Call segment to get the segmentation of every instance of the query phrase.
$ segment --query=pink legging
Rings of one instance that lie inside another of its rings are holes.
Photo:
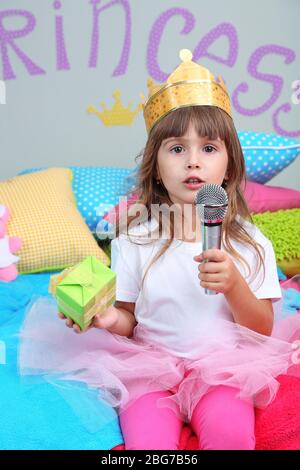
[[[200,450],[253,450],[255,446],[254,421],[254,409],[253,405],[236,397],[237,390],[233,388],[224,386],[217,386],[204,396],[196,406],[191,421],[191,425],[198,438]],[[120,413],[120,422],[126,450],[174,450],[178,449],[182,423],[179,417],[168,407],[157,408],[157,400],[163,397],[170,396],[171,392],[153,392],[142,396]]]

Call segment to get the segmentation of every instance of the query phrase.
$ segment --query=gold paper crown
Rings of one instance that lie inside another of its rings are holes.
[[[147,101],[144,105],[144,117],[148,134],[154,126],[154,125],[170,112],[182,107],[206,105],[215,106],[221,108],[231,117],[231,109],[230,98],[223,80],[220,76],[217,81],[212,73],[206,68],[192,61],[193,56],[191,51],[187,49],[182,49],[179,55],[182,62],[173,72],[168,78],[166,83],[159,85],[155,84],[151,79],[147,80],[149,96]]]

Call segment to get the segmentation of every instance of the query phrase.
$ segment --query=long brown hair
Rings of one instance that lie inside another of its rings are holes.
[[[169,206],[173,204],[163,184],[157,184],[157,155],[162,142],[169,137],[182,137],[187,131],[190,123],[193,123],[199,137],[207,137],[213,140],[219,138],[225,143],[228,156],[226,191],[228,196],[228,210],[223,223],[223,242],[225,250],[234,257],[246,265],[250,276],[250,268],[247,262],[232,246],[231,240],[246,244],[257,254],[256,274],[261,267],[265,270],[263,258],[263,247],[254,241],[237,217],[253,223],[249,209],[243,195],[243,187],[246,175],[244,157],[238,136],[232,119],[222,109],[212,106],[191,106],[181,108],[170,113],[154,126],[149,135],[144,151],[137,156],[137,160],[142,158],[139,168],[136,191],[139,197],[137,203],[145,207],[143,217],[145,221],[151,219],[151,204],[165,204]],[[134,204],[129,210],[125,228],[117,225],[117,235],[123,231],[127,232],[135,225],[134,221],[141,218],[140,211],[136,212]],[[144,276],[144,277],[153,263],[164,254],[171,244],[174,238],[174,220],[170,218],[170,237],[153,259]],[[162,222],[159,218],[159,233],[162,233]]]

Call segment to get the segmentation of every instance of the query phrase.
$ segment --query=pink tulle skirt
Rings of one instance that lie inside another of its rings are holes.
[[[272,336],[268,338],[230,321],[222,320],[222,338],[214,341],[212,338],[202,339],[197,358],[193,360],[174,356],[162,348],[144,343],[138,340],[115,335],[103,330],[93,329],[79,335],[67,328],[64,322],[58,318],[56,302],[48,297],[40,297],[31,306],[28,312],[22,329],[19,356],[20,374],[25,375],[40,375],[58,383],[84,383],[91,389],[96,390],[99,398],[118,410],[122,410],[133,400],[146,393],[164,390],[173,392],[169,397],[161,399],[158,405],[172,407],[185,421],[189,421],[197,403],[211,388],[220,385],[235,387],[240,398],[251,401],[257,407],[266,407],[274,398],[279,386],[276,377],[282,374],[300,375],[300,314],[287,316],[277,319]]]

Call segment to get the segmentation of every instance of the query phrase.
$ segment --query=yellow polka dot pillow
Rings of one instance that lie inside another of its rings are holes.
[[[10,214],[8,225],[8,235],[13,236],[19,236],[22,240],[22,247],[18,254],[20,260],[17,265],[19,273],[30,273],[44,271],[59,270],[73,265],[81,261],[88,255],[96,255],[104,264],[109,265],[109,258],[97,244],[84,220],[76,207],[76,203],[72,189],[72,171],[64,168],[52,168],[47,170],[19,176],[0,182],[0,204],[4,204],[9,208]]]

